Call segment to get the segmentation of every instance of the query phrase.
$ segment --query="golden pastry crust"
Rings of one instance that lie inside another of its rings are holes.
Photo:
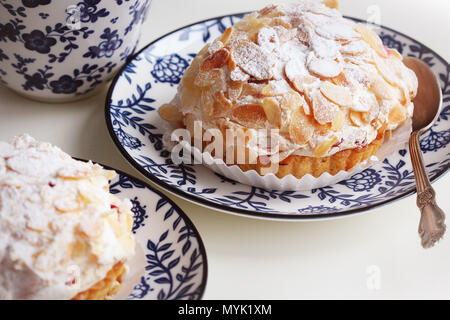
[[[293,4],[269,6],[256,13],[251,14],[225,31],[221,37],[201,50],[185,73],[175,99],[159,109],[161,117],[178,127],[185,127],[193,134],[193,122],[201,121],[204,130],[213,129],[238,131],[279,130],[275,137],[279,141],[281,158],[273,161],[282,161],[287,157],[295,159],[294,163],[305,162],[304,168],[312,169],[289,172],[288,168],[297,166],[281,166],[278,176],[284,176],[290,173],[299,178],[307,173],[317,176],[324,172],[334,173],[339,168],[351,169],[357,163],[354,159],[371,157],[359,157],[361,150],[375,150],[386,130],[393,130],[412,117],[413,107],[412,101],[417,93],[417,79],[413,71],[404,66],[400,53],[385,47],[376,33],[363,24],[357,24],[346,19],[335,9],[337,1],[327,1],[329,7],[308,1]],[[333,156],[342,160],[342,154],[354,151],[355,155],[343,165],[332,164],[326,171],[323,165],[310,165],[305,163],[335,163]],[[255,168],[259,173],[258,165],[239,164],[241,168]],[[261,150],[251,150],[262,155]]]
[[[310,174],[317,178],[318,177],[325,173],[329,173],[331,175],[335,175],[341,171],[349,171],[357,165],[375,155],[383,143],[384,137],[375,139],[371,144],[360,149],[350,150],[343,150],[331,156],[318,158],[293,155],[280,162],[278,171],[274,174],[279,178],[284,178],[285,176],[292,175],[299,179],[308,174]],[[247,164],[240,164],[238,165],[244,172],[254,170],[263,176],[263,170],[268,167],[259,163],[258,163],[253,165]]]
[[[122,283],[124,277],[127,271],[126,267],[123,262],[118,262],[107,274],[104,279],[101,280],[94,285],[90,288],[76,295],[72,300],[107,300],[111,296],[118,292]]]

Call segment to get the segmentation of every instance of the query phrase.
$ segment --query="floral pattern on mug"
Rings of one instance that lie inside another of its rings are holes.
[[[78,3],[77,6],[80,12],[80,18],[81,22],[87,23],[88,22],[95,23],[99,18],[103,18],[109,16],[110,13],[106,8],[98,9],[97,5],[99,4],[101,0],[85,0],[83,1]]]
[[[30,8],[34,8],[39,6],[42,5],[47,5],[51,3],[51,0],[22,0],[22,4],[26,7]]]
[[[0,22],[0,43],[2,43],[0,51],[0,81],[19,92],[28,93],[37,98],[58,98],[54,95],[65,96],[69,99],[94,90],[96,86],[110,79],[113,73],[135,50],[140,29],[147,10],[151,1],[147,0],[78,0],[74,1],[62,0],[57,1],[47,0],[0,0],[0,16],[10,15]],[[53,10],[48,10],[51,3]]]
[[[111,31],[111,28],[106,28],[100,38],[105,40],[100,42],[98,46],[90,46],[88,52],[83,55],[83,57],[98,58],[107,57],[109,58],[113,56],[114,52],[122,46],[123,40],[119,38],[118,30]]]
[[[25,33],[22,37],[25,43],[25,48],[30,49],[28,50],[36,51],[40,53],[45,54],[49,53],[52,46],[53,46],[57,43],[56,39],[50,37],[42,32],[38,30],[34,30],[30,33]]]

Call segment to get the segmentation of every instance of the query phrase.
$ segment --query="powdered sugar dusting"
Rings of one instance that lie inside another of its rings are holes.
[[[326,146],[329,139],[342,141],[322,155],[328,156],[343,150],[366,146],[378,136],[379,123],[387,123],[390,110],[399,104],[407,107],[417,92],[417,80],[412,72],[405,67],[397,55],[389,55],[378,36],[363,26],[346,19],[337,10],[328,8],[319,2],[305,0],[289,4],[269,6],[256,13],[248,15],[234,25],[232,34],[223,46],[230,52],[230,61],[222,69],[232,83],[228,85],[238,89],[217,91],[214,86],[201,88],[208,91],[207,97],[221,97],[225,91],[233,102],[228,108],[217,108],[211,113],[211,101],[204,103],[200,100],[190,99],[192,95],[205,96],[188,90],[183,90],[181,101],[190,101],[194,107],[193,111],[179,105],[186,118],[202,118],[207,127],[233,128],[240,129],[244,126],[233,121],[233,109],[243,105],[251,105],[250,110],[262,110],[265,102],[275,100],[282,112],[281,131],[287,133],[280,153],[286,154],[299,153],[303,155],[323,154],[313,152],[315,147],[322,143]],[[313,135],[308,144],[297,144],[288,129],[298,124],[292,122],[300,109],[301,116],[307,116]],[[357,131],[364,131],[367,139],[357,143],[350,136]],[[220,45],[213,44],[208,55],[199,56],[193,61],[208,59]],[[252,121],[246,121],[247,128],[252,130]],[[395,129],[401,122],[387,126]],[[253,119],[244,113],[241,118]],[[264,112],[270,113],[267,104]],[[188,73],[195,73],[195,66]]]
[[[240,67],[236,67],[230,74],[230,78],[234,81],[241,82],[247,81],[250,77],[248,74],[244,73],[244,72]]]
[[[321,59],[317,57],[313,52],[308,56],[308,60],[307,64],[308,68],[312,73],[322,77],[329,78],[335,77],[339,75],[342,71],[342,65],[338,62],[334,60],[330,59]]]
[[[368,45],[363,41],[361,40],[357,40],[359,41],[353,41],[349,43],[342,46],[340,50],[341,50],[341,53],[350,55],[354,55],[363,54],[363,53],[368,51],[369,49]]]
[[[320,25],[316,30],[317,34],[323,37],[334,40],[350,40],[357,39],[360,37],[358,33],[354,31],[351,25],[346,23],[338,22],[333,21],[333,22],[325,24]]]
[[[250,75],[259,80],[271,79],[274,73],[273,68],[274,64],[273,57],[257,45],[251,42],[245,41],[240,44],[232,53],[233,58],[237,65],[243,70]]]
[[[128,201],[121,201],[110,194],[108,180],[114,177],[115,172],[103,170],[100,166],[75,160],[61,150],[46,143],[41,143],[26,135],[17,138],[11,143],[0,142],[0,299],[70,299],[78,293],[87,289],[104,277],[114,264],[132,255],[134,251],[134,241],[132,237],[130,224],[132,220],[131,205]],[[70,276],[73,276],[71,266],[77,266],[80,271],[79,282],[72,285]],[[122,213],[112,209],[112,205]]]
[[[260,47],[270,52],[274,51],[275,49],[279,47],[280,43],[277,32],[272,28],[261,28],[258,33],[258,43]]]
[[[293,59],[288,62],[285,67],[285,73],[287,78],[292,82],[293,82],[300,76],[304,76],[309,74],[308,70],[306,69],[304,59],[299,58],[301,59]]]

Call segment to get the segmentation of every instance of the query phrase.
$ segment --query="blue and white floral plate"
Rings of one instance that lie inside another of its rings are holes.
[[[259,218],[303,220],[343,216],[363,212],[393,202],[416,192],[413,171],[408,150],[403,148],[383,162],[347,180],[334,185],[305,192],[282,192],[274,190],[266,190],[241,184],[218,175],[201,165],[175,165],[171,162],[169,152],[165,151],[162,144],[163,122],[157,111],[158,107],[172,100],[185,69],[205,43],[212,40],[232,24],[242,18],[242,14],[206,20],[177,30],[151,43],[132,58],[113,81],[106,102],[106,122],[112,138],[121,152],[131,164],[153,182],[171,192],[194,203],[225,212]],[[421,144],[429,176],[433,181],[442,176],[450,167],[450,65],[436,53],[410,37],[385,27],[380,27],[380,36],[388,47],[393,47],[403,54],[417,57],[428,63],[439,77],[444,95],[444,108],[436,125],[422,137]]]
[[[118,174],[117,178],[110,182],[110,192],[121,198],[128,198],[132,202],[134,217],[133,232],[139,245],[143,251],[137,249],[137,254],[144,254],[146,257],[138,257],[139,260],[145,260],[145,271],[137,281],[131,285],[125,282],[123,286],[134,287],[128,296],[129,300],[198,300],[202,298],[206,286],[207,276],[207,261],[205,249],[198,231],[182,210],[168,198],[145,183],[115,169]]]

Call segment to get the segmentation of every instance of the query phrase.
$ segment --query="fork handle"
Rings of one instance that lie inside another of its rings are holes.
[[[417,192],[417,205],[421,212],[421,217],[419,227],[419,234],[422,240],[422,246],[425,248],[433,247],[435,243],[441,239],[446,230],[445,219],[445,214],[437,205],[435,199],[435,192],[430,182],[426,173],[422,153],[420,149],[419,140],[421,133],[419,130],[412,133],[409,142],[412,164],[414,169]]]

